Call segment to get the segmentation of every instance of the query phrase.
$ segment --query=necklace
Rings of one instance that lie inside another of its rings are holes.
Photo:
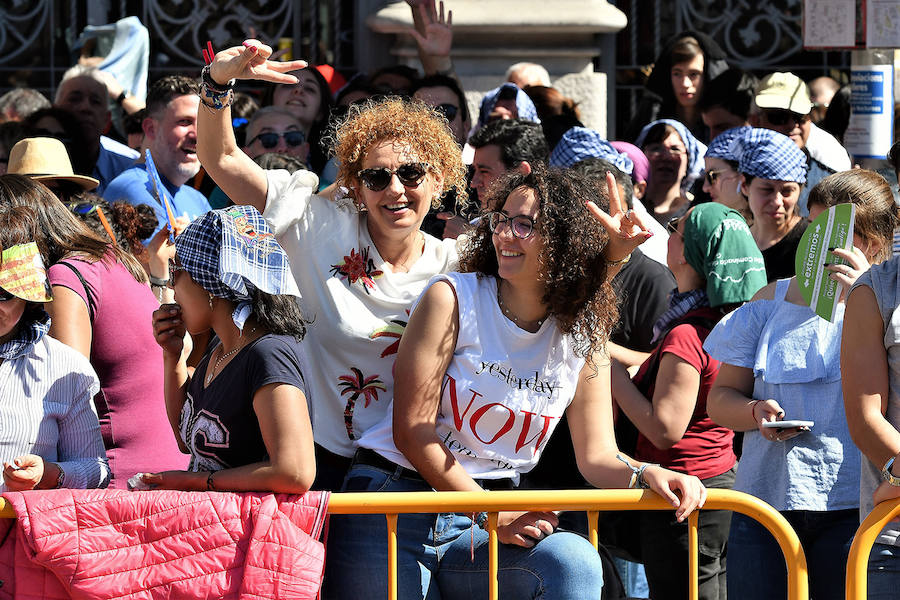
[[[533,332],[539,330],[548,315],[536,320],[532,321],[521,320],[512,313],[505,305],[502,299],[500,289],[500,285],[498,281],[497,290],[497,296],[498,304],[503,314],[512,321],[515,325],[524,330]],[[527,324],[530,327],[526,327]]]
[[[213,378],[223,360],[233,355],[242,348],[244,344],[239,344],[233,349],[226,353],[221,354],[215,363],[213,369],[207,373],[206,384],[208,386]],[[247,334],[247,336],[252,335],[258,329],[254,326]],[[245,339],[242,335],[242,339]]]

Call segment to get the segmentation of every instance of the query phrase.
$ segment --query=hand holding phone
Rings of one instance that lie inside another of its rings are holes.
[[[803,420],[780,420],[778,421],[764,422],[761,427],[773,429],[790,429],[795,428],[808,431],[813,427],[814,423],[813,421]]]

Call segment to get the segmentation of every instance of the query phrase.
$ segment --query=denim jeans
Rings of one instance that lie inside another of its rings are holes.
[[[892,600],[898,596],[898,589],[900,589],[900,547],[877,543],[873,545],[868,567],[868,575],[867,598],[871,600]]]
[[[401,514],[398,519],[398,590],[400,599],[463,600],[488,597],[488,533],[473,525],[469,515],[442,513],[438,514]],[[583,600],[601,597],[603,581],[601,561],[597,552],[587,540],[573,533],[559,532],[546,537],[531,549],[501,544],[499,550],[499,583],[501,598],[530,598]],[[387,527],[384,515],[333,515],[329,525],[323,598],[327,599],[374,598],[386,597],[388,586],[387,557]],[[354,464],[345,480],[344,491],[422,491],[431,489],[425,482],[365,464]]]
[[[796,531],[807,559],[810,596],[816,600],[843,600],[845,596],[845,574],[850,545],[860,522],[858,509],[833,511],[783,511],[782,514]],[[729,597],[767,600],[787,598],[787,573],[783,554],[775,539],[761,524],[742,514],[734,513],[728,542],[729,566],[727,584]],[[896,597],[896,588],[892,597]]]

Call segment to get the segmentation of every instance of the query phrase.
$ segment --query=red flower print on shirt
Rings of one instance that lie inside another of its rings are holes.
[[[349,281],[351,285],[358,281],[362,282],[364,291],[368,294],[370,289],[374,289],[375,285],[374,279],[383,275],[383,271],[375,269],[374,262],[369,256],[369,248],[367,247],[358,253],[355,249],[351,249],[350,254],[344,256],[342,262],[331,266],[331,271],[333,276],[339,276]]]

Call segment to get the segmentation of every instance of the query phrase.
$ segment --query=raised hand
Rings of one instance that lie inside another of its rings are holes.
[[[307,67],[307,62],[302,60],[286,61],[285,62],[269,60],[273,52],[272,48],[253,39],[244,41],[242,46],[236,46],[217,52],[213,61],[210,65],[210,75],[214,81],[223,85],[232,79],[252,79],[277,83],[284,83],[293,84],[298,82],[297,78],[287,72]]]
[[[433,56],[449,56],[452,46],[453,35],[452,30],[452,11],[447,11],[445,19],[445,9],[443,0],[439,2],[439,11],[436,7],[435,0],[421,0],[416,2],[409,2],[414,11],[418,13],[420,26],[412,28],[409,33],[415,40],[421,52]]]
[[[620,197],[614,175],[608,172],[606,177],[609,197],[609,213],[605,212],[592,201],[587,201],[586,206],[593,217],[603,225],[609,236],[609,241],[604,251],[604,255],[607,261],[614,262],[626,257],[636,248],[653,235],[637,214],[632,210],[628,209],[626,204]]]

